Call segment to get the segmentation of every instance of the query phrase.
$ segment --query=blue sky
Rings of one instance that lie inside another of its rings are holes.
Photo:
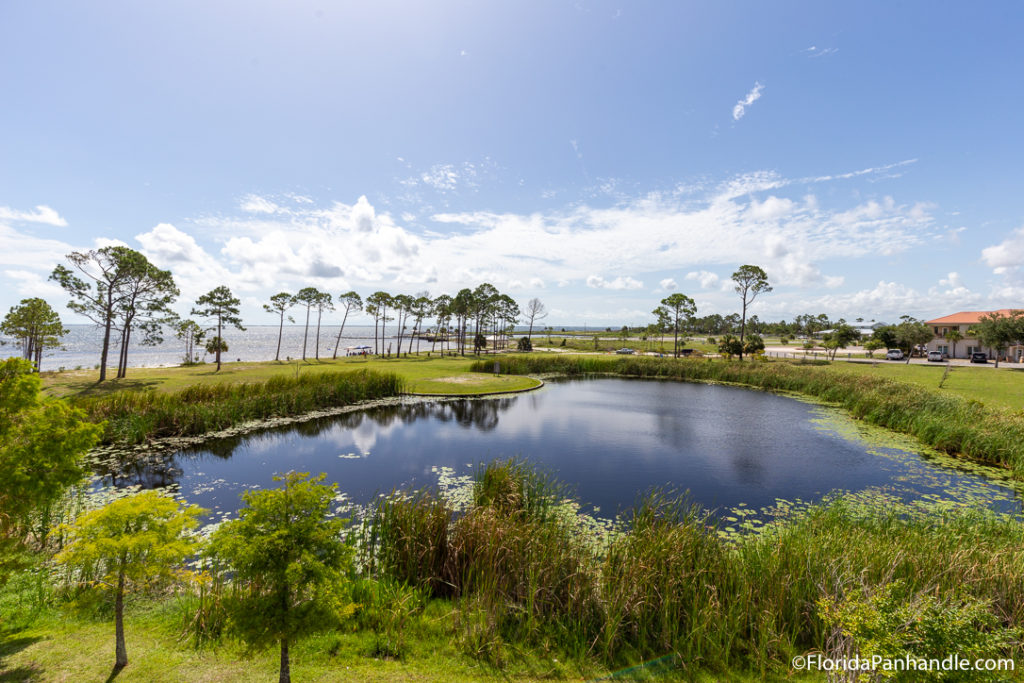
[[[119,242],[140,250],[178,277],[185,314],[196,296],[225,283],[243,299],[247,323],[272,323],[259,304],[277,291],[312,285],[331,291],[449,292],[487,280],[523,303],[536,295],[551,309],[550,323],[603,325],[650,322],[650,310],[672,290],[696,299],[699,315],[738,310],[727,278],[744,262],[764,266],[775,288],[752,311],[769,320],[809,313],[891,320],[904,313],[930,318],[955,311],[1024,305],[1024,207],[1021,121],[1024,6],[1018,3],[624,2],[296,2],[6,2],[0,10],[0,311],[27,296],[44,296],[62,309],[67,297],[45,278],[66,252]]]

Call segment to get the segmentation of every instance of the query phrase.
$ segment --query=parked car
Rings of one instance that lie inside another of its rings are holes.
[[[982,352],[974,352],[971,354],[970,363],[988,363],[988,357],[986,353]]]
[[[886,355],[886,360],[904,360],[904,355],[902,349],[888,349]]]
[[[942,352],[936,351],[930,351],[927,355],[928,362],[941,362],[944,360]]]
[[[614,353],[619,354],[626,355],[630,355],[635,353],[635,350],[630,348],[620,348]]]

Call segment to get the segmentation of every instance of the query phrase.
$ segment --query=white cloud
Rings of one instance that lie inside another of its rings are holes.
[[[776,220],[789,214],[795,209],[795,203],[791,200],[774,196],[770,196],[760,203],[753,199],[748,209],[749,216],[755,220],[762,220],[767,221]]]
[[[56,282],[50,281],[37,272],[13,269],[3,271],[5,276],[16,282],[15,287],[17,292],[25,297],[34,297],[60,299],[66,297],[66,293]]]
[[[1000,244],[982,249],[982,260],[998,274],[1002,274],[1011,268],[1017,268],[1024,264],[1024,225],[1014,231]]]
[[[822,48],[813,45],[802,51],[806,56],[813,58],[817,58],[831,55],[836,53],[840,50],[834,47]]]
[[[678,287],[676,280],[672,278],[662,279],[659,283],[659,287],[660,289],[669,291],[674,290]]]
[[[755,102],[761,97],[763,89],[763,85],[756,81],[754,86],[747,94],[744,98],[737,102],[733,109],[732,114],[734,120],[738,121],[745,115],[747,107],[751,106]]]
[[[633,290],[643,288],[643,283],[631,277],[625,277],[621,276],[609,281],[597,275],[591,275],[586,278],[586,283],[587,287],[614,290]]]
[[[446,191],[454,190],[457,186],[459,179],[459,174],[451,164],[439,164],[433,166],[427,171],[421,174],[421,181],[425,184],[432,187],[437,190]]]
[[[712,272],[704,270],[686,273],[685,279],[699,282],[701,289],[712,289],[718,286],[720,279],[718,275]]]
[[[66,227],[68,224],[66,220],[58,214],[56,210],[44,205],[39,205],[35,207],[35,211],[18,211],[4,206],[0,206],[0,221],[5,221],[35,223],[40,223],[60,227]]]
[[[273,214],[278,212],[282,209],[277,204],[263,197],[253,194],[249,194],[245,196],[240,204],[240,208],[244,211],[249,213],[268,214]]]

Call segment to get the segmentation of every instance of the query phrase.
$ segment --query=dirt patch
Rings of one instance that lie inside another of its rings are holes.
[[[491,380],[489,377],[481,377],[470,375],[459,375],[455,376],[438,378],[432,378],[426,381],[432,382],[465,385],[482,384]]]

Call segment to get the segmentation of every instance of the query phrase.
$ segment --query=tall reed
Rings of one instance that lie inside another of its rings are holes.
[[[746,536],[719,536],[714,518],[685,499],[657,492],[645,497],[623,521],[625,526],[608,546],[596,545],[553,506],[541,515],[523,503],[522,482],[528,480],[521,463],[494,462],[478,477],[471,506],[456,514],[440,498],[419,493],[398,504],[381,502],[373,524],[381,525],[372,575],[434,588],[434,594],[454,597],[465,647],[475,655],[495,657],[508,648],[551,647],[614,668],[652,660],[671,661],[687,677],[740,670],[762,676],[787,672],[790,657],[828,646],[828,625],[821,611],[822,602],[899,585],[909,601],[924,594],[954,604],[952,596],[969,595],[987,605],[997,623],[1012,629],[1024,625],[1024,526],[1019,520],[983,511],[924,512],[903,503],[877,508],[863,501],[842,498],[811,507]],[[1021,656],[1019,639],[1007,654]]]
[[[209,384],[196,384],[175,392],[139,391],[119,391],[105,396],[74,399],[74,403],[85,410],[92,421],[106,421],[104,443],[139,443],[151,438],[177,436],[192,436],[223,429],[246,421],[296,415],[323,408],[346,406],[360,401],[377,399],[397,395],[403,391],[403,380],[394,374],[362,370],[342,373],[325,372],[305,374],[297,377],[276,377],[260,382]]]

